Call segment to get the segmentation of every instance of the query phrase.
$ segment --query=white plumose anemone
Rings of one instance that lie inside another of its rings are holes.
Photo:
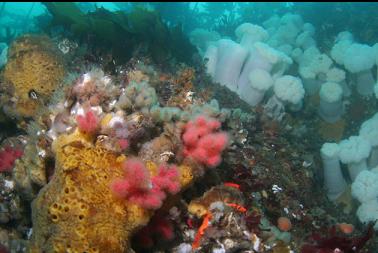
[[[376,114],[376,115],[362,123],[362,124],[359,131],[359,135],[369,141],[372,147],[371,153],[368,162],[368,168],[372,168],[378,165],[378,114]]]
[[[240,41],[240,45],[241,45],[247,48],[253,46],[253,44],[259,41],[264,41],[269,37],[268,33],[263,27],[249,23],[243,23],[236,28],[235,33],[235,34]]]
[[[358,209],[356,214],[359,219],[361,223],[367,223],[376,221],[378,218],[378,201],[377,199],[373,199],[360,205]],[[377,232],[378,230],[378,224],[377,222],[374,226],[374,228]]]
[[[284,75],[284,76],[277,78],[274,83],[273,88],[274,94],[268,101],[264,106],[264,110],[267,114],[269,116],[279,121],[281,120],[285,112],[285,104],[290,104],[295,107],[300,107],[305,93],[302,83],[300,79],[296,77],[288,75]]]
[[[245,88],[249,86],[249,76],[251,72],[255,69],[261,69],[267,71],[274,78],[281,76],[292,62],[291,58],[285,54],[261,42],[256,42],[249,50],[249,54],[246,60],[238,80],[238,89],[241,90],[247,89]]]
[[[263,69],[258,68],[251,71],[249,75],[249,85],[239,87],[238,92],[239,96],[246,102],[252,106],[256,106],[259,102],[260,103],[263,98],[266,91],[273,86],[273,80],[270,74],[270,73]]]
[[[303,79],[304,88],[309,95],[313,95],[317,93],[320,87],[320,81],[324,81],[328,72],[330,68],[333,63],[332,59],[325,54],[321,53],[317,47],[311,46],[304,51],[302,55],[299,59],[299,73]]]
[[[338,83],[332,82],[326,82],[321,86],[319,94],[320,96],[319,114],[322,119],[330,123],[334,123],[341,118],[343,112],[343,108],[342,97],[343,91],[341,87]]]
[[[360,221],[360,222],[365,223],[377,220],[378,218],[378,183],[377,185],[378,177],[378,166],[369,171],[365,170],[360,173],[352,184],[351,190],[352,196],[358,200],[361,204],[358,209],[356,214]],[[374,227],[375,230],[378,230],[378,226],[377,223]]]
[[[300,67],[299,69],[299,73],[303,81],[303,85],[307,95],[313,95],[317,93],[320,87],[320,81],[316,79],[316,76],[314,72],[312,72],[311,68],[306,66],[304,67]]]
[[[304,96],[305,92],[302,83],[300,79],[296,77],[288,75],[284,75],[284,76],[277,78],[274,83],[274,93],[281,101],[286,102],[293,104],[297,104],[300,103]]]
[[[364,203],[369,201],[372,200],[377,199],[378,195],[378,184],[376,183],[378,180],[378,173],[374,172],[375,171],[364,170],[357,176],[355,180],[352,184],[351,191],[353,197],[357,199],[360,203]]]
[[[374,90],[374,86],[375,82],[371,70],[375,63],[375,53],[373,48],[367,45],[354,43],[345,51],[344,60],[344,64],[346,69],[352,73],[356,74],[356,87],[359,94],[364,96],[368,96],[373,94]]]
[[[340,142],[339,147],[340,147],[340,151],[339,155],[341,162],[347,164],[350,177],[354,181],[360,172],[367,169],[367,159],[370,155],[371,147],[370,143],[364,138],[360,136],[352,136],[347,139]]]
[[[331,50],[331,56],[338,64],[342,65],[344,64],[345,54],[346,50],[353,44],[353,41],[348,39],[342,39],[335,43]]]
[[[326,74],[326,80],[329,82],[334,82],[339,83],[343,90],[343,95],[344,97],[348,97],[352,94],[351,90],[346,81],[346,75],[345,71],[341,69],[336,67],[333,67],[329,69],[329,70]]]

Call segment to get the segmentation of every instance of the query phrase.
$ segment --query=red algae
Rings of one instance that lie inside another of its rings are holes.
[[[352,237],[340,236],[336,235],[336,225],[330,228],[327,235],[323,237],[319,233],[314,233],[311,237],[313,244],[307,244],[303,245],[301,249],[301,253],[332,253],[336,252],[347,253],[356,253],[360,251],[369,240],[373,237],[374,233],[374,223],[370,223],[367,230],[364,235],[360,236]]]

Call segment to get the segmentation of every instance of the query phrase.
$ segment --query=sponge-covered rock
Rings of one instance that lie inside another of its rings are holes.
[[[145,209],[113,194],[110,187],[114,180],[124,177],[124,169],[122,165],[127,158],[123,155],[118,155],[99,145],[93,145],[86,134],[77,131],[68,135],[62,135],[55,140],[53,147],[56,157],[55,173],[52,179],[40,192],[37,198],[32,202],[33,233],[29,252],[33,253],[52,252],[58,253],[62,252],[85,252],[89,253],[100,252],[132,252],[129,243],[130,238],[138,229],[147,224],[154,211]],[[183,165],[178,166],[180,187],[184,188],[192,182],[193,178],[190,167]],[[147,160],[146,165],[150,175],[156,174],[157,165]]]

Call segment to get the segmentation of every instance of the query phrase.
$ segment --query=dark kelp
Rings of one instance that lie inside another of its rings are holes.
[[[192,45],[184,34],[180,25],[169,27],[163,22],[157,11],[150,11],[140,7],[135,8],[129,14],[122,11],[111,12],[103,8],[97,8],[96,11],[85,14],[73,3],[49,2],[43,3],[54,18],[46,27],[47,32],[57,25],[64,27],[71,34],[82,42],[86,42],[91,45],[94,51],[101,51],[107,53],[112,53],[114,59],[119,63],[123,63],[130,59],[134,50],[143,50],[157,63],[163,63],[173,58],[181,62],[190,63],[193,55],[196,51],[195,47]]]

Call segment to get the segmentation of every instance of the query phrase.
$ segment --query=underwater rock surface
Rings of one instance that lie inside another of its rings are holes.
[[[378,206],[377,198],[378,92],[377,78],[378,46],[376,33],[378,5],[374,3],[179,3],[93,3],[43,3],[35,2],[22,5],[0,2],[0,252],[107,252],[186,253],[193,252],[216,253],[236,252],[247,253],[351,253],[377,252]]]

